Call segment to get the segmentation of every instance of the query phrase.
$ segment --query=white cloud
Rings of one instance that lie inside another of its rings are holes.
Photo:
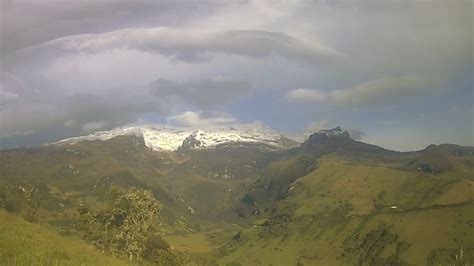
[[[204,126],[221,125],[232,124],[238,122],[236,118],[229,114],[224,112],[210,112],[198,111],[196,112],[192,111],[188,111],[178,115],[167,117],[167,122],[170,124],[180,126],[190,127],[195,126]]]
[[[398,77],[387,77],[369,81],[355,86],[348,89],[338,89],[326,91],[321,90],[299,89],[292,90],[286,94],[285,99],[289,101],[310,102],[320,102],[341,105],[347,105],[351,107],[357,107],[365,105],[374,106],[379,106],[388,103],[397,103],[411,97],[416,97],[424,94],[436,92],[439,88],[440,81],[435,78],[431,79],[416,75],[406,75]]]
[[[95,53],[118,48],[135,49],[164,55],[174,60],[191,61],[201,61],[207,59],[213,53],[238,55],[259,58],[275,55],[292,60],[308,62],[329,61],[340,58],[341,54],[332,48],[315,41],[310,42],[298,39],[281,32],[277,32],[254,30],[235,30],[221,31],[189,28],[157,27],[155,28],[129,28],[98,34],[80,34],[59,38],[25,50],[25,52],[36,52],[42,49],[56,53],[61,50],[66,53],[75,52],[84,52]]]
[[[294,89],[287,93],[286,98],[287,100],[294,101],[322,101],[326,99],[327,98],[327,94],[323,91],[319,90],[314,90],[308,89],[301,88],[297,89]]]
[[[102,128],[106,125],[106,123],[102,121],[99,121],[95,122],[91,122],[87,123],[82,127],[84,131],[89,132],[97,131],[98,130]]]

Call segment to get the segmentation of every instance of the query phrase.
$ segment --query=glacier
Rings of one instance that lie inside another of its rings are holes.
[[[142,136],[147,147],[156,151],[175,151],[182,147],[183,143],[186,139],[193,138],[199,146],[192,148],[202,149],[211,148],[220,144],[231,143],[259,143],[264,144],[274,149],[284,149],[289,148],[288,141],[293,142],[281,133],[269,127],[258,121],[250,123],[223,125],[186,127],[176,127],[167,125],[151,124],[135,124],[118,127],[107,131],[102,131],[96,132],[83,136],[64,139],[56,142],[53,144],[73,144],[81,141],[90,140],[107,140],[118,136],[129,135]]]

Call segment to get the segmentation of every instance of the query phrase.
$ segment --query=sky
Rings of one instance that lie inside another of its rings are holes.
[[[313,0],[296,1],[186,0],[148,1],[98,0],[0,0],[0,148],[39,144],[137,122],[146,122],[185,126],[252,122],[258,120],[300,141],[317,130],[339,126],[348,129],[355,138],[387,148],[401,151],[422,149],[430,144],[451,143],[474,146],[473,43],[473,4],[471,0],[430,1],[426,0],[403,1]]]

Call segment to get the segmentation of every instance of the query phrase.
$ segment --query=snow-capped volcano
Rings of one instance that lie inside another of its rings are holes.
[[[145,145],[151,149],[158,151],[174,151],[183,146],[191,146],[191,148],[210,148],[220,144],[229,143],[261,143],[275,149],[282,149],[290,147],[296,143],[275,130],[264,125],[257,121],[252,123],[225,125],[194,127],[175,127],[164,125],[147,124],[143,125],[133,125],[118,127],[108,131],[103,131],[97,132],[84,136],[65,139],[54,143],[59,144],[75,143],[86,140],[106,140],[123,135],[130,135],[143,136]]]

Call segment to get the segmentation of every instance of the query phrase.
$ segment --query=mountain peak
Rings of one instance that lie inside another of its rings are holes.
[[[270,148],[275,149],[282,149],[289,148],[288,143],[292,143],[283,135],[277,131],[268,127],[261,122],[256,121],[251,123],[223,125],[210,125],[191,127],[176,127],[165,125],[150,124],[132,125],[118,127],[108,131],[96,132],[86,136],[71,138],[59,141],[58,144],[67,143],[75,143],[84,140],[107,140],[120,135],[132,135],[143,136],[144,140],[146,146],[154,150],[175,151],[182,147],[183,148],[200,149],[211,148],[223,143],[247,143],[264,144]]]
[[[344,143],[351,140],[350,136],[347,130],[343,129],[342,128],[338,126],[338,127],[331,129],[320,130],[317,132],[309,136],[308,141],[307,139],[303,145],[304,146],[312,148],[319,147],[322,145],[330,143],[337,144],[337,143],[341,144],[340,142]]]
[[[338,126],[332,129],[319,130],[316,134],[319,135],[323,135],[327,137],[337,137],[335,136],[350,138],[349,132],[346,130]]]

